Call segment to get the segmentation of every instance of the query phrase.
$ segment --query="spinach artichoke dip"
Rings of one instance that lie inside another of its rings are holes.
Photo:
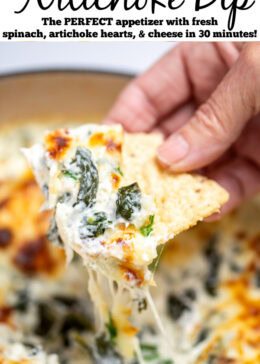
[[[163,327],[153,303],[147,287],[154,284],[152,266],[156,264],[157,248],[174,236],[176,232],[195,224],[198,220],[217,210],[227,199],[227,193],[215,183],[199,176],[181,175],[177,177],[164,174],[156,164],[154,155],[149,153],[149,148],[154,153],[162,138],[157,135],[142,135],[125,136],[120,125],[108,126],[89,124],[73,129],[59,129],[46,133],[43,144],[37,144],[24,152],[33,170],[37,180],[46,198],[45,209],[54,211],[47,237],[59,244],[64,244],[68,262],[72,260],[74,251],[80,255],[89,273],[88,289],[102,320],[101,325],[107,325],[111,336],[115,335],[114,322],[116,326],[117,337],[114,342],[124,359],[132,359],[136,353],[139,361],[144,362],[136,335],[138,330],[131,322],[132,309],[129,305],[129,301],[137,301],[140,306],[147,300],[151,306],[159,327],[166,337]],[[166,200],[176,202],[176,193],[185,184],[188,193],[182,203],[169,213]],[[149,172],[148,179],[142,171],[135,170],[139,166]],[[179,214],[174,220],[177,226],[169,223],[174,213]],[[186,217],[186,208],[193,208]]]
[[[35,124],[16,125],[0,132],[1,165],[0,188],[0,364],[136,364],[140,362],[154,364],[260,364],[260,265],[260,231],[259,227],[260,201],[258,196],[218,223],[210,224],[200,222],[196,227],[180,234],[167,244],[163,252],[155,275],[156,287],[150,287],[151,294],[167,338],[161,332],[155,322],[153,313],[145,295],[138,300],[132,289],[121,289],[133,285],[122,274],[121,283],[115,283],[83,266],[79,254],[75,253],[71,263],[67,266],[63,247],[56,229],[48,229],[53,211],[40,209],[45,200],[20,152],[20,147],[28,147],[40,141],[46,125]],[[219,192],[210,192],[215,185],[191,175],[170,176],[159,170],[152,160],[160,140],[159,136],[126,135],[122,145],[122,158],[120,166],[120,184],[117,190],[134,182],[138,183],[142,195],[152,196],[155,208],[153,221],[147,220],[145,231],[162,242],[167,228],[172,236],[187,228],[203,217],[213,209],[207,205]],[[100,299],[100,306],[109,311],[104,325],[96,314],[87,290],[89,286],[96,291],[96,298]],[[138,336],[139,346],[135,348],[134,358],[128,360],[119,352],[119,343],[125,340],[131,348],[131,336]],[[138,289],[144,291],[150,282],[144,282]],[[112,306],[112,292],[118,305]],[[97,162],[90,147],[93,162]],[[55,245],[49,240],[57,240]],[[122,263],[130,262],[122,259]]]
[[[162,254],[155,276],[157,286],[150,288],[152,297],[167,336],[167,340],[156,325],[151,308],[146,299],[136,299],[136,294],[129,298],[133,290],[122,289],[123,284],[113,284],[102,275],[84,267],[77,252],[67,267],[64,251],[56,229],[49,229],[52,210],[39,210],[44,202],[44,198],[20,152],[20,147],[28,147],[40,141],[46,125],[38,123],[13,126],[0,132],[1,167],[0,186],[0,364],[136,364],[140,362],[154,364],[260,364],[260,265],[260,231],[259,227],[260,199],[256,198],[219,222],[214,224],[200,223],[194,228],[180,234],[167,244]],[[208,200],[214,200],[214,193],[209,194],[214,185],[195,177],[184,175],[172,177],[157,169],[156,164],[152,163],[160,137],[125,134],[122,146],[122,158],[119,188],[137,182],[142,193],[153,197],[155,207],[153,225],[148,218],[145,230],[149,236],[162,236],[163,241],[166,225],[170,234],[175,234],[195,223],[194,214],[199,220],[213,208],[208,206]],[[104,325],[97,316],[86,288],[92,285],[98,299],[100,291],[104,295],[99,303],[109,312]],[[119,351],[119,343],[125,340],[131,348],[131,336],[138,336],[139,344],[133,359],[126,360]],[[133,284],[122,276],[125,288]],[[112,307],[111,290],[118,305]],[[147,287],[149,282],[145,282],[138,288]],[[57,244],[50,243],[50,239],[56,240]]]

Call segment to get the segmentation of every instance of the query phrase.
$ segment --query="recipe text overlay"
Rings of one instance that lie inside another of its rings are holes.
[[[191,40],[200,41],[214,40],[219,41],[223,40],[254,41],[260,39],[260,24],[259,20],[260,0],[13,0],[0,2],[0,40],[5,41],[33,40],[40,41],[118,41],[126,40],[131,41]]]

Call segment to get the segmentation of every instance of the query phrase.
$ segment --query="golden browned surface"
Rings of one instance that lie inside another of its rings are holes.
[[[47,241],[46,234],[49,223],[50,215],[49,211],[39,212],[44,199],[32,175],[29,171],[25,176],[21,177],[18,181],[5,180],[0,182],[0,261],[2,264],[7,263],[11,264],[25,274],[32,275],[42,274],[52,276],[57,274],[64,268],[64,253],[62,249],[53,245]]]

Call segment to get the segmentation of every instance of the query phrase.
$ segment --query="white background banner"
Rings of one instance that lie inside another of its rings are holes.
[[[173,41],[206,41],[210,40],[217,41],[231,40],[238,41],[254,41],[260,39],[260,0],[0,0],[0,41],[16,41],[123,41],[160,41],[164,40]]]

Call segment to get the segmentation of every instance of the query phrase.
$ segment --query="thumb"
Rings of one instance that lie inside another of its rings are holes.
[[[158,157],[161,164],[177,172],[187,171],[203,167],[215,160],[228,149],[238,137],[248,120],[260,112],[260,43],[255,43],[246,46],[237,62],[225,77],[211,96],[197,111],[187,124],[175,133],[170,136],[160,147],[158,153]]]

